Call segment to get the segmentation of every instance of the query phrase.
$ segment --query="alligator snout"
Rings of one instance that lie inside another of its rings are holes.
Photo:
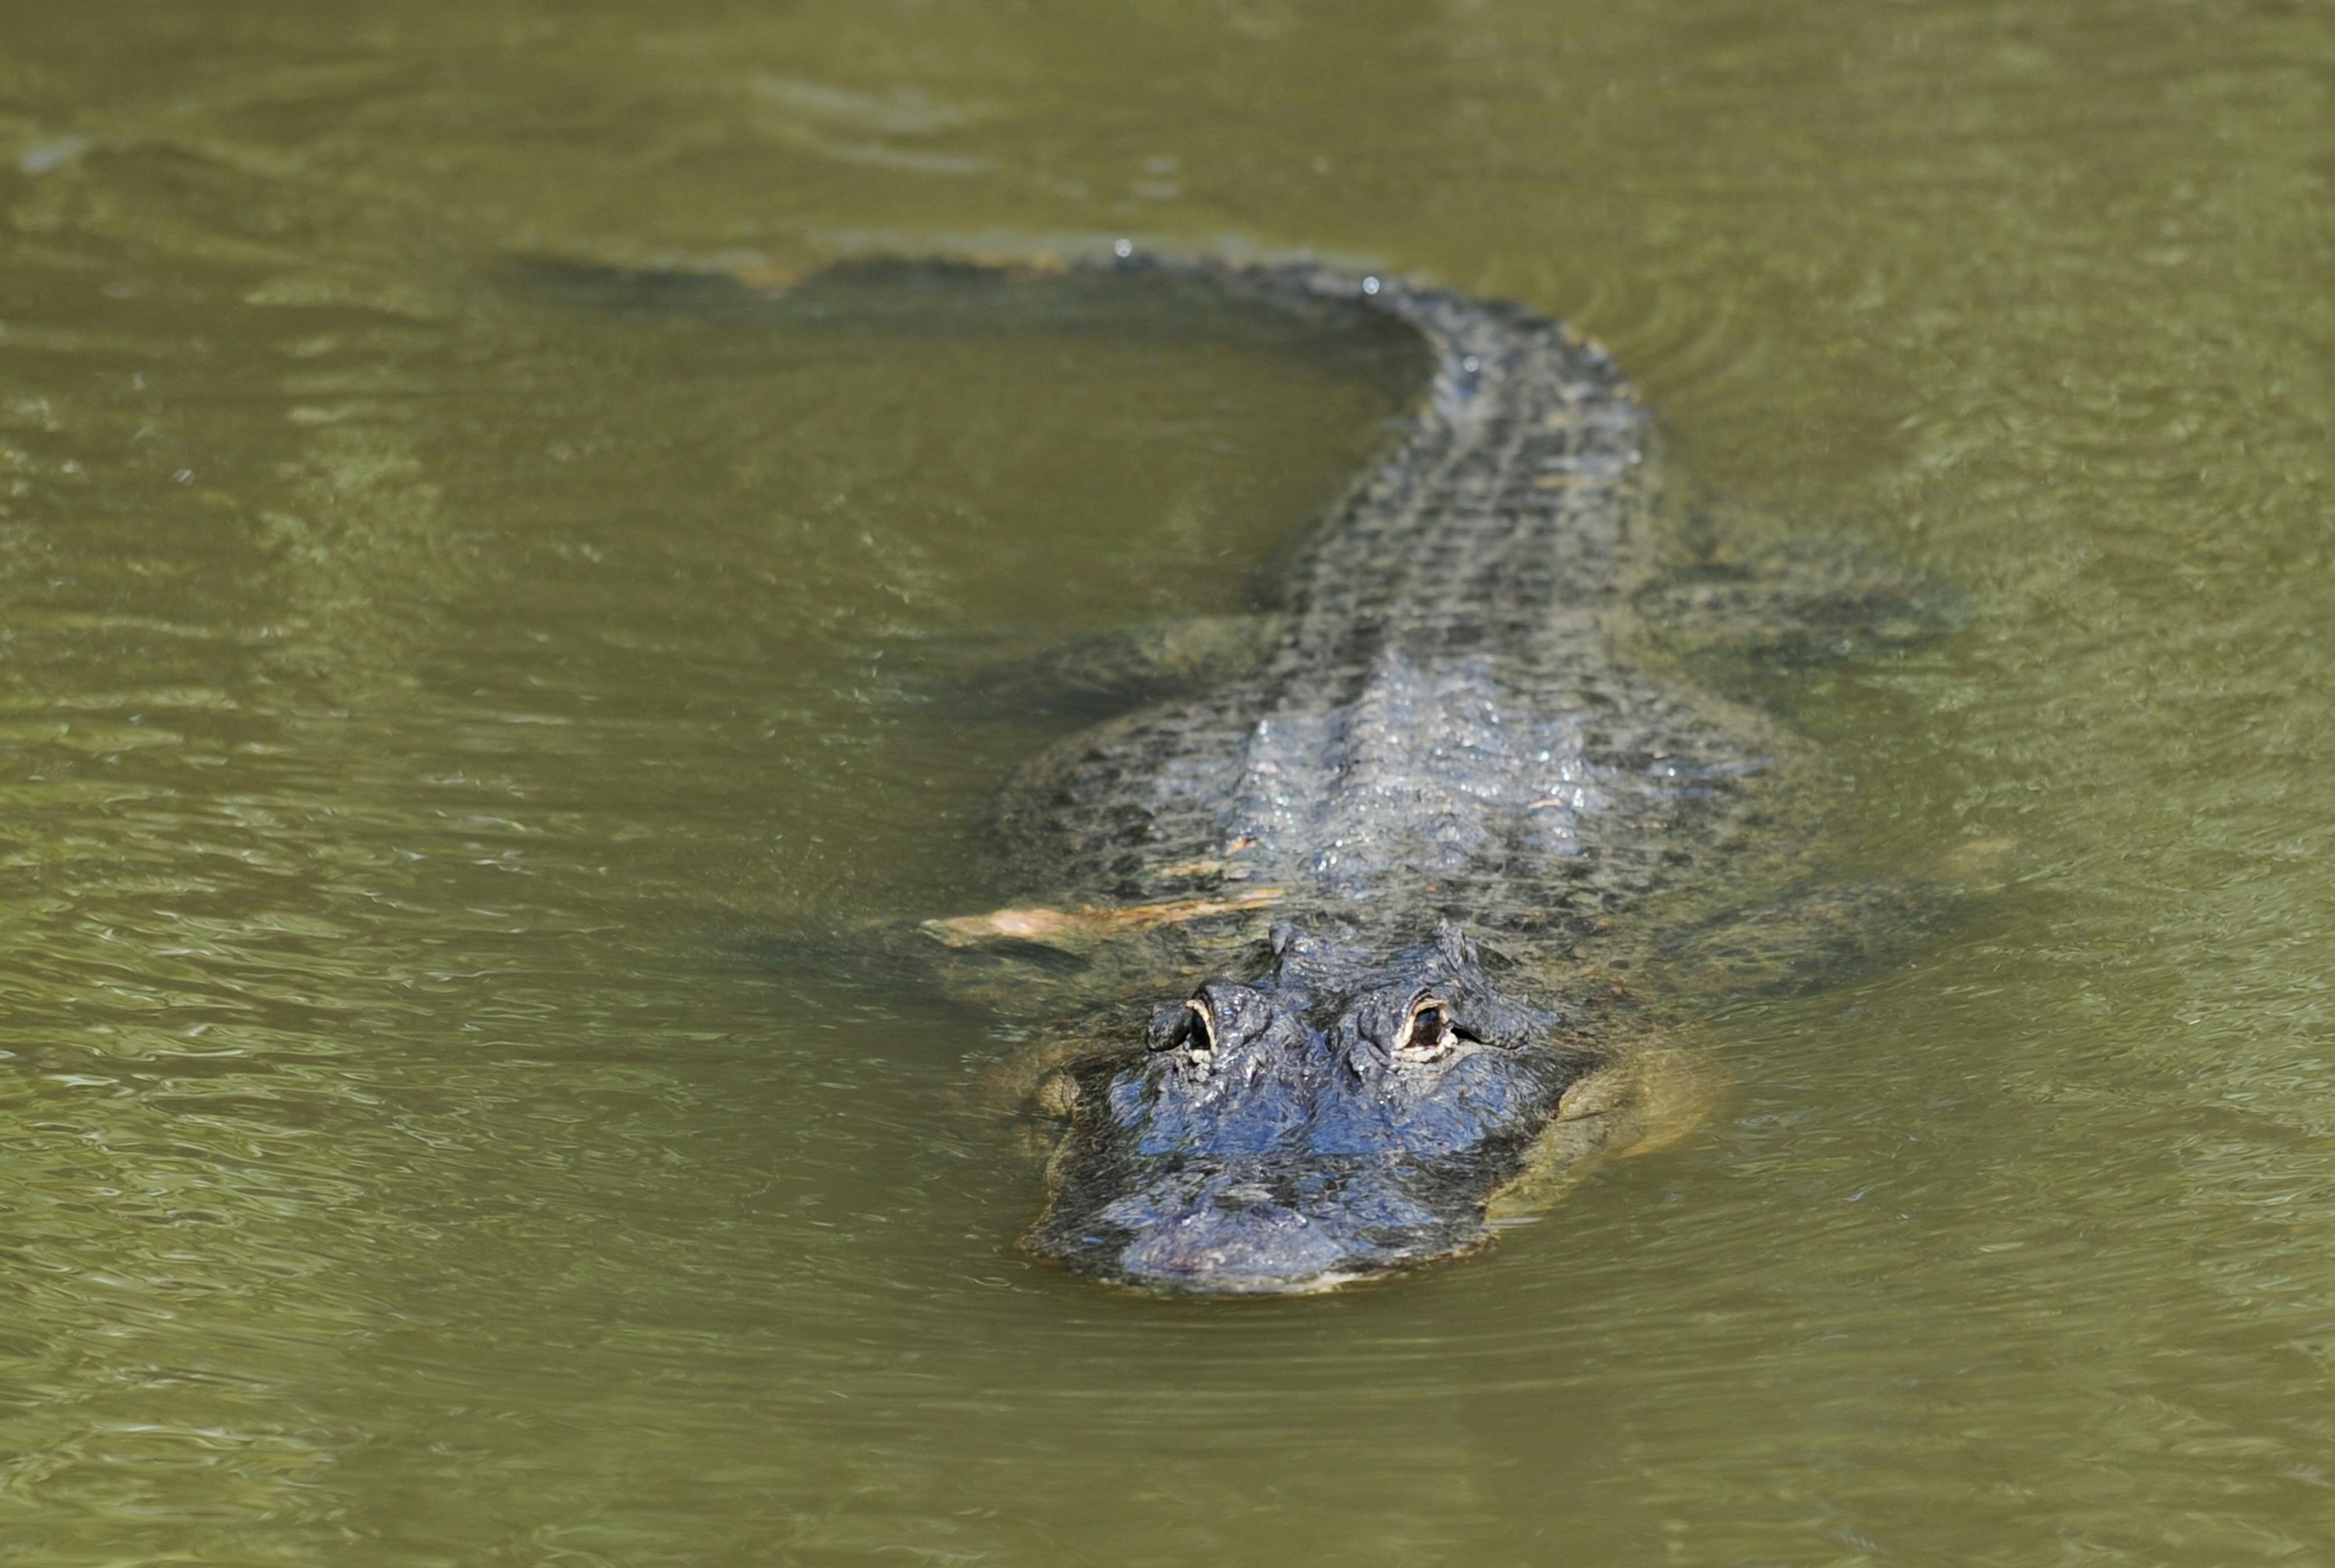
[[[1254,1295],[1314,1292],[1430,1257],[1457,1255],[1487,1239],[1479,1207],[1462,1204],[1441,1212],[1406,1188],[1433,1183],[1430,1171],[1367,1158],[1307,1159],[1300,1151],[1280,1150],[1263,1156],[1222,1162],[1196,1157],[1158,1172],[1135,1190],[1088,1211],[1059,1204],[1032,1232],[1028,1244],[1083,1273],[1162,1294]]]
[[[1161,1215],[1135,1232],[1117,1260],[1129,1282],[1169,1291],[1255,1294],[1289,1292],[1333,1287],[1362,1272],[1345,1244],[1298,1210],[1267,1197],[1234,1192],[1210,1195],[1171,1215]]]

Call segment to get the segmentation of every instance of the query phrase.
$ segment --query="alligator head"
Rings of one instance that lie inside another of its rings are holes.
[[[1218,1295],[1316,1292],[1362,1277],[1473,1250],[1490,1238],[1486,1204],[1526,1173],[1540,1134],[1556,1119],[1566,1090],[1603,1064],[1601,1058],[1556,1044],[1557,1012],[1522,995],[1448,922],[1427,942],[1367,956],[1348,934],[1276,930],[1272,965],[1250,981],[1214,980],[1158,1014],[1142,1046],[1090,1059],[1058,1071],[1040,1099],[1069,1121],[1050,1168],[1051,1202],[1022,1245],[1081,1274],[1158,1293]]]

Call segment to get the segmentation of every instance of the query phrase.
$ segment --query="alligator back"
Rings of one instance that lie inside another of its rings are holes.
[[[1120,271],[1175,270],[1294,311],[1360,307],[1417,334],[1429,368],[1414,406],[1376,458],[1316,523],[1284,570],[1279,636],[1261,665],[1211,690],[1122,716],[1059,744],[1021,772],[1004,794],[1009,846],[1032,895],[1090,904],[1225,900],[1409,939],[1447,915],[1520,940],[1563,944],[1713,858],[1750,806],[1741,781],[1773,766],[1783,741],[1757,714],[1653,675],[1637,660],[1632,595],[1651,574],[1662,513],[1655,434],[1630,384],[1596,344],[1524,308],[1325,269],[1127,261]]]

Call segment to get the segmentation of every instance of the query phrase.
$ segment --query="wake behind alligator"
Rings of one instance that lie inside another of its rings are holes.
[[[1831,656],[1932,632],[1938,603],[1921,584],[1779,537],[1732,547],[1663,479],[1654,426],[1605,351],[1527,308],[1315,266],[1243,266],[1123,256],[1059,272],[940,264],[847,265],[784,291],[796,324],[893,315],[954,295],[948,328],[1110,318],[1199,325],[1210,310],[1302,325],[1315,344],[1398,343],[1421,385],[1381,450],[1305,536],[1266,612],[1129,638],[1160,657],[1129,685],[1148,699],[1051,748],[1005,786],[993,842],[1018,900],[992,913],[926,921],[909,934],[915,958],[960,994],[994,1001],[1028,1038],[1010,1074],[1057,1123],[1043,1209],[1022,1245],[1082,1275],[1158,1293],[1219,1295],[1314,1292],[1480,1248],[1506,1213],[1545,1197],[1596,1156],[1665,1139],[1692,1113],[1660,1045],[1663,982],[1700,948],[1800,967],[1917,924],[1912,901],[1874,886],[1787,897],[1681,940],[1655,923],[1714,890],[1786,886],[1807,870],[1801,742],[1768,715],[1688,682],[1689,649]],[[611,273],[631,302],[675,295],[724,315],[751,308],[735,283]]]

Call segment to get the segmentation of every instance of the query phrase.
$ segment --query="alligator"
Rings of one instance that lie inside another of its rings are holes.
[[[1692,973],[1821,974],[1922,924],[1922,901],[1892,883],[1813,885],[1810,759],[1792,728],[1714,673],[1892,646],[1942,629],[1944,598],[1919,576],[1751,527],[1729,535],[1727,513],[1666,473],[1656,425],[1601,345],[1534,310],[1355,269],[1148,257],[1120,249],[1069,266],[853,264],[780,290],[808,320],[935,289],[973,299],[951,320],[994,325],[1025,311],[1163,320],[1299,323],[1313,344],[1362,349],[1412,385],[1381,450],[1303,535],[1255,615],[1195,618],[1122,642],[1151,652],[1121,709],[1042,752],[1002,788],[992,843],[1023,901],[913,926],[915,957],[1016,1020],[1025,1041],[1009,1074],[1050,1128],[1043,1209],[1020,1244],[1078,1275],[1158,1295],[1245,1296],[1314,1292],[1473,1252],[1605,1155],[1659,1146],[1690,1124],[1702,1096],[1670,1040],[1685,1031],[1664,1002]],[[630,274],[635,290],[683,286]]]
[[[1252,665],[1071,736],[1018,774],[1000,804],[1015,865],[1045,867],[1058,904],[936,924],[945,941],[1035,943],[1071,953],[1146,937],[1144,960],[1103,965],[1136,1003],[1053,1031],[1065,1060],[1039,1077],[1034,1099],[1060,1125],[1042,1212],[1022,1245],[1082,1275],[1158,1293],[1217,1295],[1312,1292],[1480,1248],[1507,1213],[1542,1202],[1599,1154],[1652,1147],[1679,1137],[1706,1098],[1643,976],[1694,967],[1807,978],[1923,924],[1923,901],[1893,882],[1788,887],[1809,843],[1778,795],[1808,789],[1805,746],[1767,710],[1689,682],[1686,651],[1805,659],[1904,642],[1939,629],[1945,609],[1933,585],[1869,558],[1713,537],[1712,509],[1663,474],[1656,427],[1603,347],[1534,311],[1381,276],[1310,266],[1197,266],[1127,256],[1107,265],[1122,278],[1166,269],[1286,310],[1368,311],[1419,345],[1421,394],[1380,452],[1303,537]],[[1630,933],[1674,891],[1739,890],[1763,878],[1784,888],[1751,908]]]

